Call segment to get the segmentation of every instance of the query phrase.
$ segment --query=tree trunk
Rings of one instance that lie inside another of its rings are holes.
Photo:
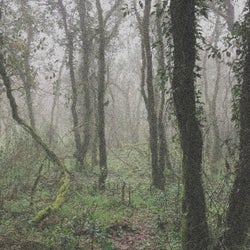
[[[15,99],[12,93],[11,86],[11,82],[9,77],[7,74],[4,63],[5,62],[4,57],[2,53],[0,53],[0,74],[3,80],[3,83],[6,89],[6,94],[10,104],[13,119],[26,131],[30,134],[35,141],[45,152],[50,160],[56,164],[60,169],[62,173],[61,181],[62,183],[58,191],[54,201],[51,205],[49,205],[40,211],[33,217],[32,221],[35,223],[39,223],[51,213],[57,210],[61,207],[64,202],[69,189],[70,181],[70,177],[65,165],[63,163],[53,151],[48,146],[37,133],[34,128],[30,126],[19,116],[18,111],[18,107]],[[1,52],[3,41],[0,32],[0,50]],[[0,21],[1,19],[1,10],[0,12]]]
[[[100,0],[96,0],[96,5],[98,13],[98,31],[99,39],[98,62],[98,105],[97,103],[98,109],[98,124],[99,146],[99,165],[100,169],[99,184],[99,189],[104,191],[105,187],[105,183],[107,176],[108,172],[107,167],[106,142],[105,135],[105,113],[104,108],[105,86],[105,34],[105,30],[103,16],[103,12]]]
[[[216,249],[223,249],[221,247],[225,247],[225,249],[239,250],[244,249],[245,241],[246,241],[250,225],[250,128],[250,59],[250,32],[247,28],[243,30],[247,33],[242,35],[246,38],[245,64],[244,69],[239,112],[240,110],[240,156],[238,165],[236,167],[236,177],[230,197],[229,206],[226,217],[226,230],[221,241],[221,245]],[[248,8],[248,12],[246,16],[246,27],[250,26],[250,1],[248,0],[247,4]]]
[[[31,43],[33,38],[33,34],[32,21],[28,21],[27,36],[27,45],[26,50],[24,53],[24,68],[23,79],[24,89],[26,97],[26,102],[28,111],[28,115],[30,123],[30,124],[34,129],[35,127],[35,120],[33,108],[33,103],[31,90],[33,82],[32,71],[30,64],[30,57]],[[22,2],[22,11],[25,17],[28,18],[29,14],[28,13],[29,6],[28,5],[28,1],[26,0]]]
[[[145,104],[147,111],[148,116],[149,132],[149,138],[151,157],[152,184],[156,189],[164,190],[165,186],[164,166],[159,165],[158,148],[159,148],[158,141],[158,125],[156,108],[155,99],[155,93],[153,81],[153,70],[152,55],[150,37],[150,32],[149,30],[150,22],[151,0],[145,0],[144,9],[143,19],[140,18],[139,14],[136,9],[136,15],[141,35],[141,45],[142,57],[141,80],[141,91]],[[145,92],[145,86],[146,85],[147,89]]]
[[[195,21],[195,0],[172,0],[170,6],[174,47],[174,67],[172,84],[174,103],[180,134],[181,145],[183,153],[182,167],[183,169],[183,187],[182,210],[182,249],[187,250],[204,250],[208,248],[208,243],[209,237],[206,216],[206,211],[205,200],[201,177],[202,165],[202,136],[199,122],[196,116],[196,112],[194,78],[194,72],[196,52]]]
[[[53,145],[54,141],[54,134],[56,130],[58,124],[55,121],[55,114],[56,108],[58,104],[60,95],[61,84],[62,78],[61,80],[63,70],[65,63],[65,55],[62,62],[62,63],[59,70],[59,74],[58,78],[56,82],[55,88],[53,92],[54,96],[52,106],[50,121],[49,136],[49,144],[52,145]]]
[[[82,165],[83,167],[83,159],[81,153],[81,137],[79,131],[79,121],[76,106],[77,108],[77,103],[78,95],[77,86],[75,77],[74,64],[74,50],[73,35],[68,28],[67,15],[66,9],[64,5],[63,4],[62,0],[58,0],[59,8],[60,12],[61,12],[65,34],[67,43],[68,57],[68,62],[70,75],[72,94],[72,100],[71,109],[73,121],[73,128],[74,136],[76,147],[76,151],[75,155],[77,160],[81,167]]]
[[[160,80],[158,88],[156,88],[160,93],[159,92],[160,100],[159,98],[160,105],[159,103],[158,122],[158,129],[159,157],[159,171],[163,173],[164,173],[165,166],[171,168],[168,146],[166,138],[166,128],[164,122],[164,115],[166,107],[165,103],[165,95],[166,95],[165,91],[167,83],[165,79],[164,78],[160,78]],[[157,10],[156,17],[157,41],[158,41],[157,53],[158,65],[158,72],[160,76],[162,74],[161,73],[165,72],[166,67],[165,66],[164,47],[163,38],[162,23],[162,19],[161,8],[162,8],[160,0],[158,0]]]
[[[78,1],[78,9],[80,16],[80,22],[81,36],[83,59],[82,72],[81,76],[82,80],[84,95],[84,108],[83,106],[84,113],[83,118],[84,116],[83,129],[83,139],[81,147],[81,155],[82,161],[84,161],[86,157],[87,152],[89,148],[90,140],[91,136],[90,131],[90,125],[92,113],[91,104],[90,88],[89,79],[90,58],[91,48],[91,43],[92,43],[88,29],[86,18],[87,18],[86,7],[86,1],[80,0],[82,1]]]

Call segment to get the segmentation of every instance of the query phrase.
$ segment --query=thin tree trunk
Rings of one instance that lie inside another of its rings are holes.
[[[26,131],[29,133],[39,146],[44,150],[48,157],[51,161],[58,165],[62,173],[61,183],[62,183],[58,191],[55,199],[53,203],[49,205],[40,211],[34,216],[32,221],[35,223],[39,223],[45,218],[53,212],[57,210],[62,206],[64,202],[69,189],[70,181],[70,177],[65,165],[63,163],[53,151],[48,146],[37,133],[34,128],[30,126],[19,116],[18,111],[18,107],[15,99],[12,93],[11,87],[11,83],[10,79],[7,74],[4,63],[5,62],[4,57],[2,53],[0,53],[0,74],[3,80],[3,83],[6,89],[6,94],[10,104],[13,119]],[[0,52],[3,42],[2,38],[0,33]],[[1,13],[0,18],[1,20]]]
[[[30,65],[30,57],[31,43],[33,38],[33,34],[32,21],[28,21],[27,36],[27,45],[26,50],[24,53],[24,70],[23,81],[26,99],[26,102],[28,111],[28,115],[30,123],[30,124],[34,129],[35,127],[35,119],[33,109],[33,103],[31,90],[33,81],[32,72]],[[28,8],[29,10],[28,2],[29,1],[25,0],[21,2],[22,6],[22,10],[25,17],[28,18]]]
[[[72,100],[71,109],[73,121],[73,128],[74,136],[76,147],[76,158],[81,167],[82,165],[83,167],[83,161],[81,153],[81,139],[79,131],[79,121],[76,107],[77,105],[78,94],[77,90],[77,86],[75,77],[74,66],[74,50],[73,35],[70,31],[68,27],[67,18],[67,14],[65,6],[63,4],[62,0],[58,0],[59,9],[61,13],[67,42],[68,60],[70,75],[71,84],[72,92]]]
[[[90,140],[91,136],[90,131],[90,125],[92,113],[91,102],[89,78],[90,59],[91,47],[91,38],[89,33],[88,35],[88,32],[87,27],[88,29],[86,18],[87,18],[86,7],[86,1],[80,0],[82,1],[78,1],[78,9],[80,16],[81,41],[82,42],[83,64],[81,78],[82,76],[82,81],[84,93],[84,106],[83,108],[84,112],[83,135],[83,139],[81,149],[81,153],[82,161],[84,161],[86,157],[87,152],[89,148]]]
[[[195,21],[195,0],[172,0],[170,7],[174,47],[174,67],[172,84],[174,103],[180,134],[181,145],[183,153],[182,167],[183,169],[183,187],[182,210],[182,249],[187,250],[204,250],[208,248],[209,237],[206,216],[206,207],[201,175],[202,169],[202,136],[199,122],[196,116],[195,91],[194,81],[194,72],[196,52]]]
[[[165,166],[171,168],[171,165],[169,157],[169,152],[166,137],[166,128],[164,122],[164,109],[166,108],[165,101],[165,95],[166,95],[165,91],[166,85],[167,83],[165,79],[160,79],[160,84],[164,85],[163,86],[160,91],[161,91],[160,100],[160,104],[158,116],[158,132],[159,154],[159,171],[163,173],[164,173]],[[159,0],[158,1],[156,17],[157,41],[158,40],[157,54],[158,58],[158,71],[160,74],[165,71],[166,67],[165,68],[164,47],[163,39],[162,22],[162,15],[160,14],[162,6],[161,5],[161,1]]]
[[[104,23],[102,6],[101,5],[100,0],[96,0],[96,5],[98,13],[98,32],[99,38],[98,61],[98,105],[97,103],[98,109],[98,124],[99,146],[99,165],[100,169],[99,184],[99,189],[104,191],[105,187],[105,183],[107,176],[108,172],[107,167],[106,142],[105,135],[105,113],[104,108],[105,86],[105,34],[105,30]]]
[[[65,63],[65,57],[64,57],[61,65],[59,71],[59,75],[57,80],[56,83],[55,89],[53,95],[54,93],[54,97],[52,106],[50,122],[49,137],[49,144],[52,145],[54,140],[54,133],[57,123],[56,125],[54,121],[55,119],[55,112],[57,105],[59,101],[60,92],[61,84],[61,78],[63,70]]]
[[[165,186],[164,166],[159,166],[158,155],[158,125],[156,108],[155,99],[155,94],[153,82],[153,70],[152,55],[150,37],[149,33],[151,4],[151,0],[145,0],[143,18],[140,17],[136,7],[135,8],[136,15],[141,35],[141,49],[142,57],[141,80],[141,91],[145,104],[147,111],[148,116],[149,132],[149,140],[151,156],[152,185],[157,189],[164,190]],[[145,84],[147,88],[145,89]]]

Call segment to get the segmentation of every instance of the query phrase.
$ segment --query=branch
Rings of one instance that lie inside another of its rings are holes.
[[[15,98],[12,93],[10,77],[7,74],[6,69],[4,63],[5,59],[2,53],[0,53],[0,74],[2,78],[3,82],[6,89],[6,94],[10,104],[13,119],[26,131],[27,131],[36,142],[44,150],[48,157],[51,161],[58,165],[62,172],[62,184],[57,193],[57,195],[53,203],[42,210],[31,220],[35,223],[39,223],[45,218],[50,215],[51,211],[55,211],[61,207],[65,201],[65,197],[68,191],[70,182],[70,176],[68,171],[66,167],[63,163],[53,151],[49,147],[37,133],[34,128],[30,126],[19,116],[18,111],[18,107]],[[0,52],[3,45],[2,34],[0,34]],[[1,18],[1,13],[0,16]]]
[[[109,19],[112,15],[115,10],[120,6],[123,1],[124,0],[116,0],[116,1],[109,11],[107,12],[105,17],[104,18],[104,26],[106,25]]]

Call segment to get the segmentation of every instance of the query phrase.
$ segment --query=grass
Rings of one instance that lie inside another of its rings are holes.
[[[135,145],[126,145],[122,148],[109,150],[108,161],[109,172],[105,192],[100,193],[97,189],[99,168],[88,166],[86,171],[80,172],[74,171],[74,165],[69,161],[69,169],[73,172],[69,195],[66,201],[59,211],[52,214],[36,227],[31,222],[33,215],[52,201],[59,186],[60,174],[55,167],[47,162],[42,153],[37,158],[37,154],[30,155],[30,150],[26,154],[27,147],[21,152],[10,148],[0,158],[1,163],[0,174],[0,184],[1,188],[0,197],[0,249],[105,249],[109,250],[116,249],[180,250],[180,234],[181,216],[180,207],[181,185],[178,164],[180,155],[176,156],[174,169],[166,170],[167,180],[165,193],[152,189],[150,178],[151,173],[148,155],[148,147],[146,143]],[[225,183],[226,173],[221,173],[213,179],[206,175],[204,180],[207,199],[209,225],[214,238],[218,235],[223,227],[223,216],[229,189]],[[43,170],[33,198],[34,206],[30,205],[31,191],[41,164],[43,164]],[[222,223],[218,228],[218,216],[222,216]],[[7,153],[11,150],[12,154]]]

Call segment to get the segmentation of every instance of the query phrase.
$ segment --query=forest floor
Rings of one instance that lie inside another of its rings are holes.
[[[159,218],[164,216],[162,208],[158,208],[157,200],[162,198],[163,193],[156,192],[151,197],[150,192],[139,195],[141,191],[136,194],[130,194],[131,198],[128,198],[128,192],[124,194],[120,193],[120,186],[116,184],[114,191],[110,186],[105,193],[81,192],[83,177],[73,181],[68,199],[61,209],[57,212],[52,214],[37,225],[32,224],[31,219],[35,209],[30,207],[28,194],[30,190],[19,190],[16,196],[5,200],[1,215],[0,238],[0,249],[23,249],[21,250],[58,249],[97,249],[110,250],[115,249],[126,250],[149,249],[147,250],[162,249],[179,249],[178,237],[176,242],[168,242],[167,224],[165,220]],[[47,204],[51,201],[49,192],[43,190],[39,198],[39,203],[43,198],[43,205]]]
[[[165,193],[151,188],[151,173],[148,156],[148,147],[146,143],[138,145],[128,145],[116,150],[109,150],[108,164],[109,172],[105,192],[99,192],[97,187],[99,171],[98,166],[93,167],[86,164],[85,170],[80,171],[76,170],[71,160],[65,163],[72,174],[70,188],[66,201],[59,210],[51,214],[38,225],[32,224],[32,219],[35,214],[52,202],[60,185],[60,172],[44,157],[31,154],[27,149],[23,148],[22,157],[17,161],[15,151],[6,154],[7,158],[0,158],[0,165],[5,167],[0,168],[0,249],[7,250],[81,250],[144,250],[180,250],[180,208],[181,190],[180,169],[166,169],[167,180]],[[228,184],[221,179],[210,178],[206,180],[206,191],[208,195],[208,214],[211,225],[217,226],[217,220],[223,213],[223,203],[218,203],[218,200],[226,199]],[[34,191],[34,185],[40,172],[40,177]],[[181,159],[176,153],[176,159]],[[178,161],[174,165],[179,166]],[[212,229],[214,233],[219,233]]]

